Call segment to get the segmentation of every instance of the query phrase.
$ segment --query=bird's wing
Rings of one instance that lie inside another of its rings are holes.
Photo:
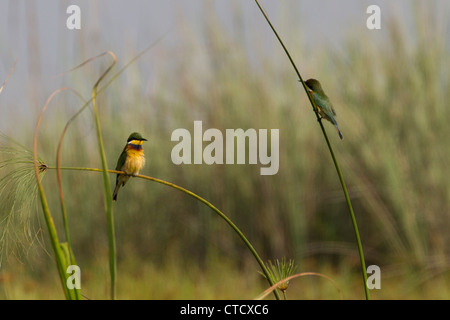
[[[336,113],[332,105],[331,106],[331,110],[334,116],[336,116]]]
[[[324,95],[324,96],[322,99],[323,102],[322,103],[324,110],[327,114],[329,116],[336,116],[336,113],[330,100],[328,97],[329,96]]]
[[[324,113],[329,117],[331,117],[335,115],[335,113],[332,105],[329,99],[326,95],[321,95],[315,92],[314,91],[313,96],[314,100],[316,104],[322,111]]]
[[[127,155],[126,150],[126,145],[122,152],[118,160],[115,170],[122,170],[122,167],[125,163]]]

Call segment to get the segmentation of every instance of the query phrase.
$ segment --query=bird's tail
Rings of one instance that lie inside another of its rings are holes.
[[[344,139],[342,134],[337,124],[335,124],[335,126],[338,132],[340,139],[343,140]]]
[[[333,124],[336,128],[338,132],[340,139],[343,140],[343,136],[340,130],[336,121],[333,117],[327,117]]]
[[[116,201],[117,199],[117,195],[119,190],[122,185],[122,182],[120,181],[119,180],[120,175],[117,175],[116,180],[116,184],[115,189],[113,193],[113,201]]]
[[[113,201],[116,201],[117,199],[117,195],[121,185],[121,183],[117,183],[115,189],[113,193]]]

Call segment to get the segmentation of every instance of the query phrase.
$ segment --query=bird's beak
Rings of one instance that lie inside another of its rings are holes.
[[[143,138],[142,137],[142,141],[149,141],[147,139]]]

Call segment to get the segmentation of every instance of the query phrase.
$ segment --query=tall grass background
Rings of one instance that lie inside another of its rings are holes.
[[[174,30],[181,40],[174,49],[163,41],[141,59],[152,61],[152,69],[141,69],[139,60],[97,97],[108,166],[112,169],[130,132],[138,131],[150,140],[143,145],[148,162],[142,173],[176,183],[200,195],[225,212],[244,233],[265,260],[285,257],[295,259],[298,272],[312,271],[323,272],[335,280],[346,298],[364,298],[360,281],[359,258],[344,197],[314,115],[303,91],[275,39],[271,48],[257,40],[271,34],[269,29],[253,30],[250,40],[240,32],[239,25],[246,24],[237,5],[232,29],[221,22],[214,8],[208,6],[202,27],[198,30],[181,17]],[[382,289],[370,292],[373,298],[448,298],[450,293],[449,265],[450,185],[449,107],[450,71],[448,25],[436,12],[437,6],[411,5],[413,20],[407,23],[393,16],[384,19],[382,36],[374,41],[350,32],[339,49],[331,44],[315,48],[300,39],[311,30],[302,29],[301,22],[293,26],[276,16],[272,18],[305,79],[312,77],[319,78],[333,102],[346,140],[340,141],[331,125],[325,124],[348,186],[361,234],[367,265],[377,264],[382,270]],[[118,267],[117,274],[117,298],[254,298],[267,286],[253,258],[233,232],[204,205],[175,190],[139,179],[133,179],[121,191],[114,207]],[[26,188],[23,208],[3,201],[11,186],[7,185],[1,192],[0,230],[2,234],[0,281],[0,298],[62,298],[46,230],[38,207],[29,204],[38,195]],[[280,170],[275,176],[260,176],[259,165],[174,165],[171,161],[171,132],[178,128],[186,128],[192,132],[194,120],[203,120],[203,129],[256,128],[280,128]],[[64,171],[62,176],[73,250],[82,271],[82,293],[91,298],[105,298],[108,291],[108,242],[101,176],[94,172]],[[61,155],[62,166],[100,167],[92,109],[88,109],[71,126],[67,133]],[[48,165],[55,165],[57,141],[66,122],[81,104],[75,95],[61,94],[54,99],[41,124],[38,154]],[[335,288],[322,279],[294,279],[289,298],[339,298]],[[81,68],[63,76],[66,83],[89,98],[91,88],[108,63],[99,60],[86,68]],[[30,148],[34,123],[21,120],[21,114],[2,104],[0,116],[6,115],[15,126],[6,126],[6,134]],[[56,171],[49,170],[42,181],[51,207],[59,207]],[[101,42],[93,46],[89,39],[81,39],[78,63],[107,49]],[[38,113],[46,99],[24,85],[31,112]],[[139,50],[129,50],[122,65],[138,54]],[[62,234],[62,222],[56,214],[55,223]],[[39,61],[31,59],[34,70],[40,68]],[[6,146],[16,144],[3,137]],[[0,168],[1,178],[10,172]],[[1,152],[0,162],[8,158]],[[7,84],[1,96],[8,94]],[[75,65],[64,65],[66,71]]]

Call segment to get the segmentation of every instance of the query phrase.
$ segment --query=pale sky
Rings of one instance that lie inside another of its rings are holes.
[[[162,46],[172,46],[180,51],[179,43],[180,35],[179,25],[180,21],[197,31],[200,39],[205,26],[209,7],[215,8],[218,17],[230,34],[240,34],[244,40],[255,36],[268,47],[279,46],[254,1],[250,0],[99,0],[32,0],[0,0],[0,84],[4,80],[15,60],[19,59],[17,66],[0,97],[0,130],[3,129],[5,109],[21,107],[29,103],[26,99],[31,89],[36,91],[39,106],[43,104],[49,93],[55,90],[51,77],[69,69],[87,58],[108,50],[113,50],[123,63],[163,35]],[[385,22],[388,17],[393,17],[404,23],[407,30],[409,21],[414,13],[411,4],[418,4],[421,0],[285,0],[281,1],[261,0],[260,2],[283,38],[292,46],[302,44],[311,48],[319,47],[323,45],[339,50],[340,43],[350,34],[375,40],[383,37],[387,27]],[[382,30],[370,31],[366,28],[367,8],[371,3],[381,7]],[[67,15],[66,10],[70,4],[77,4],[81,10],[81,30],[68,30],[66,26]],[[436,13],[444,22],[450,15],[450,1],[440,0],[426,1],[432,8],[434,4]],[[85,52],[87,56],[79,57],[79,51]],[[241,20],[236,19],[235,11],[240,14]],[[34,68],[30,61],[34,59]]]

